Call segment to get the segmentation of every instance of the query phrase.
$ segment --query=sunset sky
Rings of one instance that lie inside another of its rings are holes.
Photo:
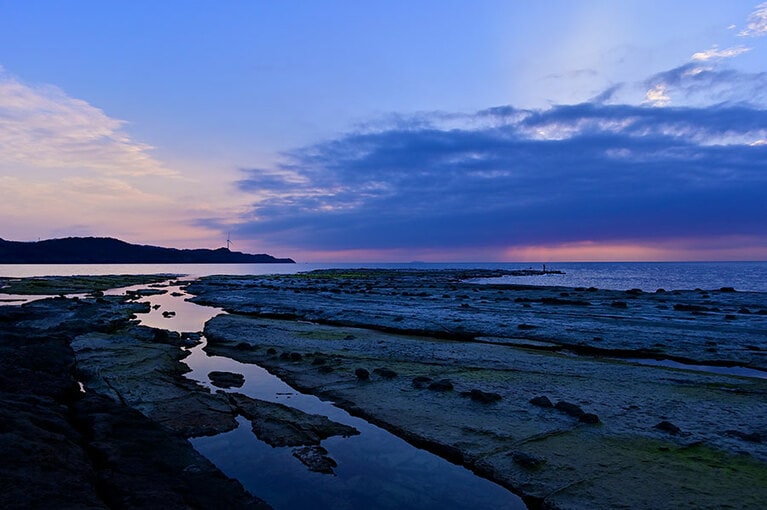
[[[183,248],[224,246],[229,231],[237,251],[264,252],[308,262],[386,261],[767,260],[767,2],[710,0],[654,2],[645,0],[334,2],[221,1],[70,1],[0,0],[0,238],[24,241],[67,236],[113,236],[130,242]]]

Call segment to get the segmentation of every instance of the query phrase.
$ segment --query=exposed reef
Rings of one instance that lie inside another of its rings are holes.
[[[736,292],[729,288],[706,290],[682,290],[645,292],[635,289],[620,291],[588,288],[545,287],[477,283],[477,279],[515,273],[511,271],[463,270],[426,271],[418,270],[359,270],[325,270],[289,275],[259,276],[226,276],[201,278],[190,285],[189,292],[197,295],[193,302],[221,307],[230,312],[276,318],[307,320],[325,324],[362,327],[439,338],[516,345],[532,349],[624,358],[666,359],[689,363],[748,367],[767,371],[767,302],[763,293]]]
[[[359,271],[322,271],[288,276],[203,278],[189,286],[197,301],[225,308],[232,315],[221,315],[206,323],[207,352],[262,365],[297,388],[333,400],[347,410],[514,490],[533,508],[645,508],[674,507],[719,508],[736,503],[739,508],[763,508],[767,502],[767,442],[767,380],[643,365],[635,360],[656,358],[763,369],[767,364],[767,303],[763,294],[734,292],[730,289],[656,292],[489,285],[474,282],[488,273],[460,271]],[[674,305],[699,306],[707,310],[675,309]]]

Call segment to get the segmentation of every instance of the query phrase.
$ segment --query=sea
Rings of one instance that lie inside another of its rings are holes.
[[[739,291],[767,292],[767,261],[757,262],[578,262],[546,263],[546,270],[563,272],[532,276],[508,276],[482,280],[487,283],[504,283],[549,286],[590,287],[619,290],[638,289],[645,291],[654,291],[660,288],[667,290],[716,289],[724,287],[732,287]],[[0,277],[17,277],[126,274],[180,274],[193,276],[290,274],[318,269],[342,269],[365,268],[394,269],[503,269],[507,270],[542,269],[542,263],[438,263],[412,262],[408,263],[308,263],[286,264],[108,264],[86,265],[0,265]]]

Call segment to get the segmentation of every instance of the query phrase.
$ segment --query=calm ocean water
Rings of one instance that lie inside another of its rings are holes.
[[[590,262],[586,263],[547,263],[547,269],[565,271],[564,275],[551,274],[531,277],[506,277],[492,280],[496,282],[542,285],[580,286],[622,290],[634,288],[651,291],[661,288],[668,290],[677,289],[717,289],[723,287],[733,287],[738,290],[767,292],[767,262],[632,262],[628,263],[610,262]],[[187,274],[197,276],[224,274],[238,275],[257,274],[288,274],[316,269],[335,268],[398,268],[421,269],[463,269],[472,268],[495,269],[541,269],[541,264],[521,263],[413,263],[398,264],[344,263],[340,264],[156,264],[74,265],[0,265],[0,276],[19,277],[57,275],[153,274],[162,273]]]

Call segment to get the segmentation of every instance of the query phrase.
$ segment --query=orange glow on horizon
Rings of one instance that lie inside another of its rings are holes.
[[[292,257],[298,262],[321,263],[350,263],[359,262],[404,263],[418,261],[438,263],[463,262],[619,262],[709,261],[752,261],[767,260],[767,248],[757,239],[733,237],[724,239],[692,240],[677,240],[672,242],[643,244],[636,242],[612,243],[600,243],[591,241],[546,245],[538,245],[503,248],[484,248],[478,247],[431,249],[364,249],[313,251],[296,250],[286,247],[280,249],[280,255]]]
[[[588,241],[575,243],[566,243],[559,245],[515,247],[506,250],[506,260],[521,261],[533,261],[538,260],[560,262],[605,262],[632,261],[643,262],[684,261],[742,261],[767,260],[767,246],[759,245],[758,240],[739,238],[708,240],[688,240],[654,244],[617,243],[613,244]]]

